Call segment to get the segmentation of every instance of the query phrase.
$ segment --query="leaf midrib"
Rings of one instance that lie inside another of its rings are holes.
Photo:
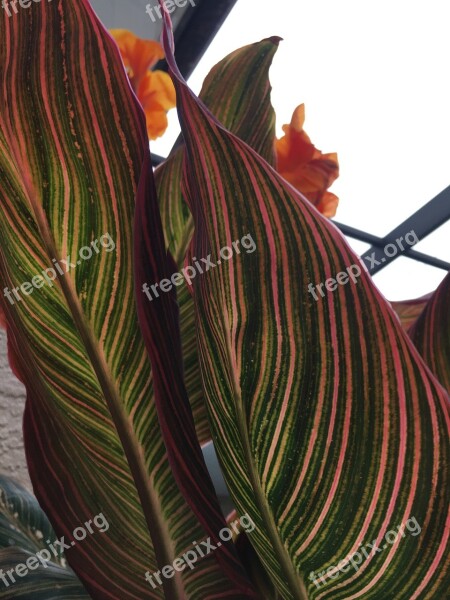
[[[103,394],[125,454],[139,497],[153,547],[156,560],[160,570],[165,566],[173,563],[175,556],[172,540],[167,524],[162,517],[162,511],[158,496],[146,468],[142,448],[136,436],[132,425],[125,411],[120,396],[112,379],[106,359],[87,322],[78,298],[73,288],[71,278],[58,276],[58,281],[68,305],[75,325],[82,340]],[[59,257],[45,213],[39,203],[27,171],[23,167],[21,178],[48,256],[54,258]],[[172,579],[163,578],[163,588],[166,600],[180,600],[180,592],[185,593],[181,576],[178,571]],[[14,142],[11,146],[18,166],[22,163],[16,150]]]
[[[293,567],[291,558],[280,537],[268,502],[261,485],[255,461],[250,446],[250,438],[242,402],[241,388],[233,372],[232,376],[233,394],[233,399],[237,416],[237,422],[249,475],[255,497],[256,503],[261,512],[266,524],[266,530],[270,540],[272,543],[284,574],[287,579],[288,586],[295,600],[308,600],[308,598],[303,581]],[[228,338],[226,348],[228,364],[233,364],[231,353],[231,344]]]

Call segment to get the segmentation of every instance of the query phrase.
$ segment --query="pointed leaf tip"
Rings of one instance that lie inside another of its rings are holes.
[[[269,41],[273,43],[274,45],[279,46],[280,42],[284,41],[282,37],[278,36],[271,36],[266,38],[262,41]]]

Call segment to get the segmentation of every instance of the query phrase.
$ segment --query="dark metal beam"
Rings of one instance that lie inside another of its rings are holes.
[[[431,256],[412,249],[405,253],[407,257],[434,267],[442,269],[446,271],[450,271],[450,263],[447,262],[439,258]]]
[[[422,239],[431,233],[450,218],[450,186],[437,196],[386,236],[381,238],[344,224],[333,221],[336,226],[347,236],[372,245],[371,248],[361,257],[369,263],[373,263],[372,274],[376,273],[403,254],[410,258],[447,271],[450,270],[450,263],[438,258],[430,256],[411,248],[399,253],[395,256],[389,257],[383,252],[387,244],[395,243],[397,239],[409,232],[414,231],[419,239]],[[368,259],[372,256],[376,261]]]
[[[166,160],[165,158],[153,153],[151,153],[151,158],[152,166],[155,167],[156,167]]]
[[[409,258],[446,271],[450,271],[450,263],[443,260],[423,253],[411,248],[406,251],[398,253],[395,257],[389,258],[385,255],[383,251],[386,245],[393,242],[386,241],[387,238],[381,238],[333,220],[333,222],[341,231],[344,235],[353,239],[366,243],[371,244],[371,249],[366,252],[363,256],[372,257],[375,251],[375,257],[380,263],[379,265],[373,264],[373,268],[369,268],[374,261],[367,258],[365,263],[371,273],[374,274],[386,266],[396,258],[402,255],[406,255]],[[408,229],[403,229],[404,234],[408,232]],[[397,238],[393,237],[394,243]],[[381,262],[384,257],[385,261]],[[381,254],[377,254],[379,250]]]
[[[372,257],[372,264],[374,265],[371,271],[373,275],[382,269],[402,255],[409,257],[446,270],[450,269],[448,263],[438,258],[433,258],[418,252],[411,248],[390,257],[384,252],[384,248],[389,244],[393,244],[398,246],[396,240],[404,236],[409,232],[414,232],[420,241],[423,239],[447,221],[450,220],[450,185],[429,202],[384,237],[372,243],[372,247],[363,254],[362,259],[369,261],[369,257]]]
[[[366,243],[377,246],[383,241],[378,237],[361,230],[352,227],[333,220],[333,224],[340,229],[343,234],[353,239]]]

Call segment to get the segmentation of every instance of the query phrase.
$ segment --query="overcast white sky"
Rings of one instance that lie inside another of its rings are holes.
[[[332,189],[341,199],[336,219],[379,236],[383,236],[450,184],[450,88],[448,70],[450,58],[450,38],[448,31],[450,4],[447,0],[380,0],[370,3],[359,0],[283,0],[238,0],[236,6],[191,78],[189,83],[197,93],[204,78],[212,66],[234,49],[272,35],[284,37],[271,70],[272,101],[276,111],[278,129],[290,120],[294,108],[303,101],[306,105],[306,129],[314,144],[324,152],[338,151],[342,174]],[[445,276],[445,272],[401,257],[374,278],[384,295],[392,300],[419,296],[434,289]],[[450,221],[434,234],[417,245],[417,249],[450,261]],[[152,144],[152,151],[166,156],[179,132],[176,116],[172,110],[170,129],[160,141]],[[356,251],[363,252],[368,246],[350,241]]]

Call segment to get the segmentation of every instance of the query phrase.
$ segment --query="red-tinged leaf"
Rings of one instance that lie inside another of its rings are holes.
[[[216,264],[220,249],[241,240],[240,252],[221,264],[193,280],[201,368],[213,437],[227,484],[240,514],[248,513],[257,526],[249,536],[263,564],[284,599],[405,598],[409,600],[444,598],[449,583],[442,565],[448,548],[448,504],[445,490],[449,485],[448,394],[431,374],[390,308],[340,233],[246,144],[228,132],[190,91],[176,67],[166,12],[163,44],[176,88],[179,114],[186,147],[184,177],[185,194],[195,221],[195,235],[188,259],[210,255]],[[382,548],[361,557],[355,569],[337,570],[336,565],[370,543]],[[249,234],[257,246],[248,254],[243,252],[244,241]],[[390,530],[402,530],[393,542]],[[317,299],[308,290],[309,283]]]
[[[405,331],[407,331],[417,319],[425,307],[432,294],[428,294],[423,297],[411,300],[401,301],[393,301],[390,303],[394,311],[396,312]]]
[[[138,182],[152,177],[144,115],[131,90],[116,46],[85,0],[33,4],[10,19],[4,10],[0,17],[0,204],[0,279],[14,369],[28,389],[24,428],[28,464],[35,493],[59,537],[73,540],[73,532],[102,512],[110,525],[106,532],[89,536],[67,549],[67,560],[93,598],[116,600],[170,599],[209,600],[233,596],[235,588],[226,580],[213,552],[191,568],[162,579],[162,585],[144,578],[170,564],[207,535],[181,494],[170,470],[152,396],[151,370],[138,322],[134,299],[132,250],[134,205]],[[41,277],[45,269],[53,269],[47,282]]]
[[[229,591],[233,598],[256,598],[232,542],[222,542],[218,534],[226,525],[197,437],[192,413],[183,378],[183,363],[177,304],[173,285],[170,280],[177,267],[171,257],[167,254],[155,186],[152,178],[143,175],[138,191],[135,222],[135,287],[138,312],[145,343],[152,363],[153,390],[160,423],[171,466],[179,487],[216,547],[216,558],[226,574],[236,587]],[[157,297],[151,298],[150,285],[155,283],[173,288],[165,293],[160,289]],[[147,155],[146,170],[151,171],[150,155]]]
[[[450,392],[450,274],[448,274],[434,293],[429,298],[420,314],[409,328],[408,333],[425,361],[442,385]]]
[[[270,99],[271,88],[268,76],[273,57],[278,47],[278,37],[243,47],[226,57],[213,68],[205,80],[200,93],[200,97],[217,118],[231,131],[245,141],[258,153],[274,165],[275,115]],[[185,149],[181,146],[171,157],[156,169],[155,177],[166,243],[177,265],[181,269],[194,229],[192,218],[181,191],[182,169]],[[193,300],[184,282],[177,293],[180,310],[180,323],[183,351],[185,382],[193,413],[197,434],[202,445],[211,439],[201,384],[196,339],[195,318]]]

